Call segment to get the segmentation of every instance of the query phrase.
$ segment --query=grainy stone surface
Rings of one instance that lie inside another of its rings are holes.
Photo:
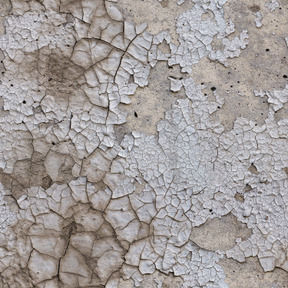
[[[119,288],[136,287],[275,288],[288,287],[287,191],[288,187],[288,131],[287,4],[284,0],[270,0],[259,2],[228,0],[111,0],[107,1],[77,0],[4,0],[0,10],[0,287],[48,288],[97,287]]]

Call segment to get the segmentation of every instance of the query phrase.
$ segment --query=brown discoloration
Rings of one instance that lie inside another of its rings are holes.
[[[17,199],[21,197],[22,195],[27,194],[27,192],[26,188],[22,185],[20,184],[18,180],[12,177],[12,175],[4,173],[2,168],[1,170],[0,168],[0,182],[3,184],[7,191],[8,191]]]
[[[259,11],[260,11],[260,6],[255,4],[251,6],[249,6],[249,8],[250,10],[255,13]]]
[[[166,8],[168,4],[169,0],[163,0],[159,3],[161,4],[163,8]]]
[[[11,10],[12,7],[11,2],[10,0],[3,0],[1,1],[0,12],[0,16],[7,16],[7,15]]]
[[[242,203],[244,202],[244,196],[241,194],[237,192],[234,197],[236,200]]]
[[[23,187],[28,188],[34,186],[40,186],[45,189],[47,189],[51,186],[52,182],[51,179],[46,172],[44,165],[44,161],[45,157],[40,153],[38,152],[34,152],[31,159],[18,161],[15,164],[14,168],[13,175]]]
[[[288,178],[288,167],[287,167],[283,168],[283,169],[287,176]]]
[[[72,52],[73,47],[66,47],[67,51],[62,51],[59,49],[50,50],[46,47],[41,49],[38,53],[36,63],[39,73],[41,81],[45,80],[44,81],[44,86],[46,89],[50,89],[55,92],[66,93],[70,90],[74,89],[74,90],[78,87],[82,80],[84,69],[74,64],[70,59]]]
[[[244,191],[245,192],[243,193],[248,192],[252,190],[252,187],[248,184],[246,184]]]
[[[258,173],[257,168],[254,164],[253,162],[248,169],[249,173],[250,171],[251,173],[256,175],[260,173],[259,172]]]
[[[41,154],[37,152],[34,152],[31,159],[19,160],[15,163],[13,173],[11,174],[4,173],[2,168],[0,171],[0,181],[12,194],[17,199],[22,195],[27,193],[26,189],[35,186],[40,186],[45,189],[47,189],[51,186],[52,182],[51,178],[47,173],[44,166],[44,161],[45,157]]]
[[[41,95],[49,94],[55,96],[55,101],[63,106],[64,102],[67,108],[70,102],[70,98],[74,96],[75,89],[79,88],[79,83],[83,74],[83,69],[72,63],[66,55],[60,49],[50,50],[46,47],[36,52],[26,54],[21,64],[19,73],[25,78],[29,78],[36,79],[40,82],[38,92]],[[45,189],[49,188],[52,183],[51,177],[47,173],[44,165],[45,155],[35,151],[30,159],[19,160],[15,163],[13,173],[10,175],[1,173],[2,182],[10,191],[17,198],[26,193],[26,189],[35,186],[40,186]],[[61,165],[62,176],[57,178],[57,181],[65,181],[72,178],[72,174],[71,170],[74,162],[70,156]],[[42,127],[46,125],[45,129],[58,124],[50,122],[44,123]],[[34,108],[35,113],[43,114],[43,111],[39,105],[38,107]],[[1,61],[0,66],[2,65],[4,70],[4,65],[1,60],[5,58],[1,51],[0,57]],[[48,150],[51,143],[47,143]],[[72,99],[70,103],[74,103]],[[44,143],[47,140],[43,139]]]
[[[2,276],[5,280],[2,287],[13,287],[15,284],[21,286],[19,287],[23,287],[32,288],[33,287],[32,283],[30,281],[30,276],[27,268],[24,268],[20,270],[20,271],[14,268],[10,267],[9,266],[6,270],[1,273]],[[4,286],[5,284],[7,285],[8,284],[10,286]],[[1,281],[0,283],[1,285]]]

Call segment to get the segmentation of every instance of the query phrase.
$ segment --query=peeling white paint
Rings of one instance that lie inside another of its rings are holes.
[[[188,73],[205,57],[227,66],[230,58],[241,57],[241,50],[246,48],[249,31],[236,32],[234,23],[224,17],[225,1],[192,0],[191,9],[179,15],[176,20],[179,44],[173,44],[168,30],[152,35],[145,30],[149,24],[136,25],[128,21],[112,1],[65,1],[21,2],[12,0],[12,13],[5,13],[5,34],[0,36],[0,43],[5,71],[1,77],[0,95],[3,102],[0,118],[0,161],[1,173],[0,229],[1,287],[121,287],[121,281],[133,280],[134,288],[145,284],[145,277],[150,274],[155,278],[154,287],[163,287],[165,283],[153,276],[159,272],[181,280],[178,287],[228,287],[220,260],[226,257],[245,263],[247,257],[257,257],[264,271],[273,271],[277,266],[288,272],[287,238],[287,191],[288,157],[287,145],[288,119],[276,120],[276,114],[288,101],[288,86],[281,90],[255,91],[255,96],[268,100],[268,116],[263,125],[244,118],[235,119],[233,130],[226,132],[217,114],[226,103],[214,86],[210,98]],[[137,89],[149,85],[150,72],[162,60],[170,66],[180,66],[182,77],[167,76],[175,96],[182,95],[157,124],[157,135],[147,135],[141,131],[128,131],[120,142],[116,134],[116,128],[127,123],[123,105],[129,105]],[[230,214],[252,231],[248,239],[236,239],[234,248],[210,251],[193,242],[192,231],[209,220],[223,217]],[[220,39],[224,49],[213,50],[215,38]],[[262,28],[262,14],[256,12],[256,27]],[[265,5],[273,12],[279,5],[277,0]],[[170,48],[164,52],[160,49],[162,44]],[[179,6],[186,1],[177,1]]]

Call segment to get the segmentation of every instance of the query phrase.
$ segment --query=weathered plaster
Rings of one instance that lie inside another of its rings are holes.
[[[287,109],[288,93],[286,65],[287,45],[286,4],[275,0],[259,4],[231,0],[151,1],[104,1],[76,0],[30,1],[6,0],[0,8],[0,183],[0,287],[114,287],[253,287],[244,279],[247,275],[260,287],[286,287],[288,267],[287,241],[288,131]]]

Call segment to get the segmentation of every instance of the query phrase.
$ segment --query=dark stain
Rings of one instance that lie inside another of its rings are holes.
[[[25,192],[26,188],[36,186],[40,186],[44,189],[48,189],[52,184],[52,180],[46,172],[44,165],[44,156],[38,152],[34,152],[31,159],[20,160],[15,163],[13,172],[11,175],[3,173],[0,172],[0,181],[4,180],[6,184],[2,183],[6,186],[8,184],[7,188],[11,190],[12,194],[15,194],[16,190],[20,191]],[[19,194],[18,191],[15,196]]]
[[[4,186],[7,191],[7,195],[12,194],[12,195],[16,200],[20,198],[23,195],[27,195],[27,189],[16,179],[11,175],[6,173],[3,173],[3,169],[0,169],[0,181]]]
[[[46,172],[44,165],[44,158],[42,154],[38,152],[34,152],[31,159],[21,160],[17,161],[14,166],[13,174],[8,174],[3,172],[3,169],[0,169],[0,181],[11,194],[18,200],[22,195],[27,194],[27,188],[36,186],[40,186],[44,189],[48,189],[52,184],[52,180]]]
[[[162,0],[160,3],[163,8],[166,8],[168,5],[168,0]]]
[[[252,190],[252,187],[248,184],[247,183],[244,189],[244,192],[248,192]]]
[[[257,168],[254,164],[253,162],[248,169],[251,173],[256,175],[260,173],[259,172],[258,173]]]
[[[286,174],[286,175],[288,179],[288,167],[287,167],[283,168],[283,169]]]
[[[45,68],[43,70],[45,76],[47,80],[46,84],[47,88],[60,91],[75,88],[79,87],[78,81],[84,73],[84,69],[80,67],[73,63],[70,59],[65,56],[61,50],[56,49],[46,57],[44,59],[48,62],[43,63]]]
[[[251,6],[249,6],[249,10],[250,10],[254,13],[258,12],[259,10],[260,12],[260,6],[255,4]]]
[[[237,201],[243,203],[244,201],[244,196],[241,194],[237,192],[234,197],[236,200]]]

